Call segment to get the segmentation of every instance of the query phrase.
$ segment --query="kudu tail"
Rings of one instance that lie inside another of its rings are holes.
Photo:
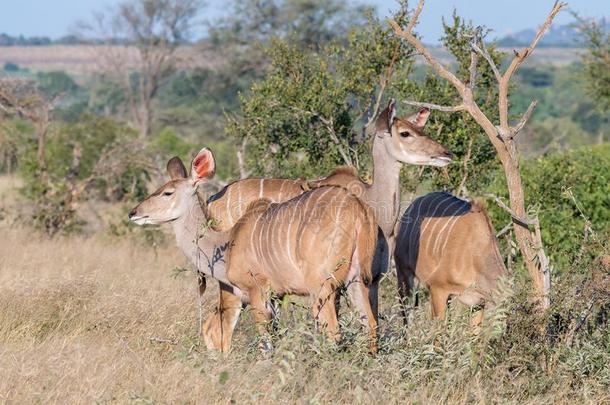
[[[367,286],[373,281],[374,277],[372,268],[377,244],[378,226],[372,209],[363,203],[358,198],[358,202],[364,214],[361,218],[360,222],[357,227],[356,244],[356,249],[357,257],[355,258],[358,262],[360,269],[360,274],[363,281]]]

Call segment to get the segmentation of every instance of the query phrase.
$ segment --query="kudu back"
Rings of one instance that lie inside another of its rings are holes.
[[[333,317],[335,289],[349,280],[359,287],[353,287],[350,296],[374,335],[376,326],[376,314],[371,310],[367,294],[369,285],[375,285],[368,257],[372,257],[376,241],[368,230],[377,228],[374,217],[358,199],[340,187],[313,190],[284,204],[272,204],[267,200],[256,200],[249,205],[240,221],[227,231],[217,231],[210,228],[202,230],[210,221],[205,204],[200,206],[196,193],[197,185],[214,175],[215,163],[212,153],[205,148],[193,159],[190,177],[180,159],[174,158],[167,163],[171,180],[135,207],[130,213],[130,219],[139,224],[156,224],[170,222],[173,226],[178,244],[185,254],[201,273],[216,278],[221,284],[221,301],[224,293],[232,298],[230,307],[226,302],[223,311],[208,319],[204,325],[204,338],[208,347],[228,352],[233,329],[243,303],[251,302],[260,323],[269,315],[264,293],[274,290],[280,293],[293,293],[315,295],[318,303],[330,296],[329,304],[314,306],[314,313],[328,329],[331,336],[336,336],[336,311]],[[283,257],[295,260],[296,267],[287,267],[278,260]],[[331,280],[320,284],[319,271],[326,271]],[[334,251],[323,258],[317,257],[323,246]],[[258,242],[258,247],[267,248],[251,255],[251,244]],[[257,274],[255,288],[250,283],[252,274]],[[332,270],[326,261],[338,260]],[[331,248],[326,243],[330,240],[337,245]]]
[[[400,220],[394,255],[399,281],[399,293],[404,301],[410,296],[414,287],[415,277],[430,289],[432,317],[441,317],[445,314],[448,298],[453,295],[461,302],[470,306],[478,305],[489,299],[499,277],[506,273],[493,227],[487,214],[483,203],[478,201],[469,202],[444,192],[434,192],[415,199],[405,212]]]
[[[338,288],[345,286],[350,300],[359,313],[361,322],[368,327],[371,338],[371,350],[376,351],[377,312],[372,308],[370,294],[377,294],[378,274],[373,274],[372,265],[376,244],[377,226],[370,208],[344,189],[339,187],[322,187],[305,193],[284,203],[273,203],[266,199],[253,201],[231,232],[233,244],[228,254],[227,269],[229,280],[248,294],[260,327],[272,317],[266,303],[270,292],[280,295],[293,294],[311,297],[313,318],[325,328],[330,338],[336,340],[339,335],[335,300]]]

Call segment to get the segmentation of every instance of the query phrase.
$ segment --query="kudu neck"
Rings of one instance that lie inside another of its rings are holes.
[[[367,192],[367,201],[374,209],[377,219],[379,225],[386,235],[390,235],[399,213],[400,189],[399,184],[401,164],[387,151],[384,138],[375,135],[373,146],[373,181]]]
[[[201,206],[195,193],[189,200],[187,209],[185,214],[172,222],[177,244],[192,264],[196,266],[198,270],[223,282],[229,284],[226,276],[224,254],[230,239],[230,231],[219,232],[212,229],[205,213],[205,206]],[[219,248],[221,254],[219,257]]]

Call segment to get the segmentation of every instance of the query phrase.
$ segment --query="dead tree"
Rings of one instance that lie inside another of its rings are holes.
[[[9,116],[16,116],[31,122],[34,126],[37,140],[37,159],[38,169],[43,179],[46,179],[46,161],[45,154],[47,134],[52,120],[51,114],[57,102],[57,98],[49,100],[44,98],[33,82],[20,79],[8,78],[3,78],[0,82],[0,112]]]
[[[171,75],[178,63],[177,48],[185,41],[194,19],[199,13],[203,5],[202,0],[126,0],[104,13],[96,13],[92,24],[81,23],[80,30],[86,35],[90,35],[96,38],[103,38],[105,46],[96,46],[93,50],[97,56],[99,66],[104,76],[118,85],[122,90],[132,122],[138,127],[141,137],[146,137],[150,134],[154,116],[153,101],[161,84]]]
[[[550,271],[549,262],[542,244],[538,219],[528,217],[525,206],[525,199],[519,165],[519,155],[516,142],[520,132],[526,124],[533,112],[537,102],[533,101],[517,123],[513,125],[509,122],[509,110],[508,93],[510,80],[517,69],[533,51],[543,35],[547,31],[556,15],[565,7],[565,3],[555,2],[543,25],[539,29],[529,47],[514,52],[514,57],[505,72],[502,74],[491,57],[479,32],[475,33],[470,41],[471,49],[470,79],[468,85],[461,81],[445,66],[439,62],[412,32],[422,11],[425,0],[420,0],[406,28],[402,28],[393,20],[389,21],[396,35],[404,39],[420,53],[431,68],[440,76],[452,84],[461,98],[461,103],[455,106],[441,106],[429,103],[407,102],[413,105],[419,105],[446,112],[467,111],[485,132],[496,150],[507,180],[510,207],[498,200],[503,208],[509,212],[512,218],[516,240],[533,283],[536,298],[544,309],[549,305],[548,294],[550,290]],[[476,77],[476,68],[479,57],[485,59],[490,66],[498,83],[498,105],[500,121],[497,126],[482,112],[474,97]]]

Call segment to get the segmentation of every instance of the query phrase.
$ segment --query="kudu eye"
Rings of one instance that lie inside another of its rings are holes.
[[[163,194],[163,196],[169,196],[173,195],[174,191],[170,190],[166,191],[164,191]]]
[[[404,132],[400,132],[400,136],[404,138],[409,137],[411,135],[410,132],[406,131],[402,131]]]

